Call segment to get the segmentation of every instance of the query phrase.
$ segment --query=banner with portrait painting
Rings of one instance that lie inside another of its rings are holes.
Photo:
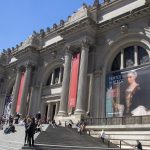
[[[9,95],[7,95],[5,99],[5,103],[4,112],[3,111],[4,116],[9,116],[11,112],[11,106],[13,98],[13,95],[11,94]]]
[[[120,71],[108,74],[107,76],[106,83],[106,117],[113,117],[132,116],[137,116],[150,115],[150,66],[145,66],[143,67],[131,70],[120,72]]]

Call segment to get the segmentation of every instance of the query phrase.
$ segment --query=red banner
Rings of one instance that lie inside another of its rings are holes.
[[[20,87],[19,86],[18,98],[17,103],[16,112],[19,112],[21,102],[22,92],[23,94],[23,89],[25,78],[25,73],[23,72],[21,76]]]
[[[75,55],[72,60],[72,68],[70,82],[69,96],[69,100],[68,104],[69,108],[75,108],[76,104],[77,95],[78,81],[79,66],[80,64],[80,53],[79,53]]]

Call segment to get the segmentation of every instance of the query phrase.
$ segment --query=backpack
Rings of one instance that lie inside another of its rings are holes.
[[[4,131],[5,134],[9,134],[10,133],[10,129],[8,128],[7,127]]]

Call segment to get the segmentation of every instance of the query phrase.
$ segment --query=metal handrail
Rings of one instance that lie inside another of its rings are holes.
[[[138,149],[134,146],[123,140],[120,140],[120,149],[122,146],[121,142],[122,144],[122,142],[128,146],[132,147],[134,149],[132,150],[136,150]]]
[[[90,117],[85,119],[86,123],[89,125],[120,125],[135,124],[150,124],[150,115],[146,115],[148,116],[138,116],[122,117],[114,117],[98,118],[94,118]]]

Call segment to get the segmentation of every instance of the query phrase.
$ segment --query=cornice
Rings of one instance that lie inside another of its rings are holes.
[[[56,50],[57,49],[58,49],[64,45],[65,43],[64,39],[63,41],[62,39],[61,41],[54,43],[50,45],[39,50],[40,54],[46,52],[47,51],[51,51],[51,52]]]
[[[109,0],[111,1],[107,3],[104,2],[99,4],[99,6],[97,7],[94,6],[89,9],[92,11],[99,10],[100,11],[109,7],[116,5],[122,1],[125,1],[123,0],[111,0],[113,1]]]
[[[81,30],[87,30],[90,26],[91,28],[96,30],[96,26],[97,28],[96,23],[96,22],[89,17],[87,17],[83,19],[67,26],[63,26],[65,27],[59,29],[58,31],[57,29],[57,33],[64,37],[65,36],[72,35],[72,34]]]
[[[16,51],[13,55],[14,57],[18,57],[30,52],[33,53],[37,53],[38,55],[39,51],[37,49],[31,46],[29,46],[25,48],[20,51]]]
[[[108,30],[113,28],[114,27],[122,24],[125,23],[135,20],[138,18],[145,17],[143,16],[148,16],[150,13],[150,5],[148,2],[148,4],[135,9],[132,11],[130,11],[119,16],[113,18],[104,22],[99,24],[97,30],[98,28],[98,33],[100,33]]]

